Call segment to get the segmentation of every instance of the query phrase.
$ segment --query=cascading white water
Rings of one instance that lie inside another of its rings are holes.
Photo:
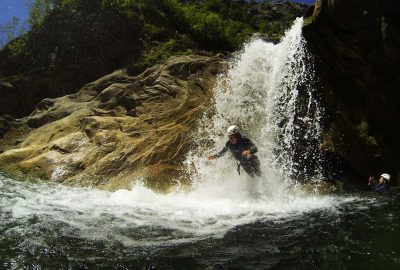
[[[208,152],[222,149],[227,139],[225,133],[226,128],[233,124],[238,125],[255,143],[259,149],[258,155],[262,164],[263,173],[264,192],[280,196],[294,183],[293,178],[298,172],[300,166],[295,161],[297,143],[309,140],[303,136],[310,136],[315,141],[319,141],[320,132],[319,121],[320,110],[317,99],[313,95],[313,84],[314,74],[306,47],[306,42],[302,36],[301,31],[303,20],[299,17],[279,44],[272,44],[256,38],[244,46],[243,51],[239,53],[231,63],[228,72],[220,76],[215,91],[215,113],[212,117],[207,113],[201,123],[198,139],[199,145],[191,154],[188,160],[202,185],[206,182],[228,178],[232,179],[237,178],[233,161],[228,161],[224,158],[212,164],[204,159]],[[311,149],[304,149],[299,158],[306,158],[307,152]],[[210,148],[209,141],[216,142],[216,148]],[[316,168],[310,178],[319,172]]]
[[[333,213],[339,204],[354,199],[330,196],[303,195],[294,188],[288,193],[291,176],[296,169],[293,157],[293,145],[300,133],[296,131],[298,119],[318,118],[317,104],[307,83],[312,74],[306,67],[307,54],[301,32],[302,19],[297,19],[294,25],[287,33],[281,43],[275,45],[256,39],[247,44],[242,52],[238,53],[227,73],[219,78],[215,93],[215,113],[211,118],[205,115],[198,133],[198,147],[187,157],[188,167],[192,169],[193,187],[190,191],[159,194],[152,191],[135,179],[136,183],[131,190],[122,190],[111,192],[33,183],[19,183],[0,176],[0,212],[2,220],[6,220],[11,228],[6,231],[10,237],[21,236],[28,248],[53,235],[63,234],[85,239],[118,242],[128,246],[164,245],[213,237],[221,237],[227,232],[238,225],[267,220],[288,219],[310,211],[323,209]],[[210,162],[206,158],[209,151],[220,149],[226,141],[224,130],[231,123],[239,125],[258,146],[264,176],[254,180],[244,174],[237,176],[235,162],[226,157]],[[302,99],[307,101],[304,109],[298,107],[299,89],[304,89]],[[311,123],[318,137],[318,119]]]

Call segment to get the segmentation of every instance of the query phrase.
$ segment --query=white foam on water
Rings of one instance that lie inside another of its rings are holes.
[[[203,118],[197,136],[198,145],[189,155],[187,162],[192,171],[195,184],[203,185],[210,182],[210,186],[220,187],[217,182],[223,179],[236,179],[235,162],[224,157],[210,163],[205,157],[210,153],[214,153],[223,148],[227,140],[225,129],[232,124],[238,125],[244,133],[258,146],[259,150],[257,154],[261,161],[264,181],[257,188],[261,193],[278,198],[285,195],[297,183],[292,179],[298,169],[294,156],[296,145],[300,130],[306,128],[295,123],[300,119],[308,120],[303,124],[308,124],[314,140],[318,141],[321,135],[319,121],[321,110],[317,100],[313,93],[312,82],[314,78],[313,67],[308,66],[312,61],[306,47],[306,42],[302,35],[303,18],[298,18],[279,44],[268,43],[260,39],[255,39],[245,45],[244,49],[231,61],[229,70],[220,76],[215,89],[214,99],[215,111],[206,113]],[[313,176],[320,179],[318,169]],[[307,104],[307,108],[300,108],[300,103]]]
[[[221,189],[217,189],[211,192],[205,188],[200,188],[187,193],[177,192],[166,194],[155,193],[140,183],[135,184],[131,190],[121,190],[114,192],[101,191],[93,189],[65,187],[60,185],[16,183],[11,181],[0,177],[0,181],[7,190],[0,193],[0,207],[2,212],[10,212],[12,221],[18,225],[8,233],[21,233],[21,228],[28,236],[34,230],[39,231],[45,229],[50,230],[61,225],[64,228],[56,233],[91,240],[98,240],[113,243],[117,241],[129,246],[166,245],[199,240],[211,237],[221,237],[234,227],[259,221],[292,218],[305,213],[319,209],[333,213],[340,204],[353,201],[354,198],[341,198],[330,196],[288,196],[273,200],[256,194],[246,193],[246,188],[238,181],[232,186],[242,188],[240,192],[225,192]],[[9,198],[4,197],[8,194]]]
[[[305,66],[306,53],[304,40],[301,34],[302,19],[297,19],[292,27],[286,34],[281,43],[275,45],[258,39],[252,41],[232,60],[230,69],[219,78],[215,91],[215,114],[205,115],[197,135],[199,144],[188,156],[187,163],[192,175],[193,187],[189,192],[178,191],[167,194],[159,194],[147,188],[137,180],[131,190],[110,192],[48,184],[20,183],[0,177],[0,212],[6,213],[16,226],[6,232],[10,234],[34,235],[44,229],[52,231],[61,226],[55,233],[91,240],[100,240],[106,242],[119,242],[128,246],[165,245],[194,241],[210,237],[222,237],[230,230],[240,225],[261,221],[288,219],[316,210],[326,211],[334,215],[340,204],[356,200],[356,198],[328,196],[308,195],[301,192],[290,178],[293,168],[292,148],[294,139],[296,103],[299,94],[297,87],[313,74]],[[237,175],[235,162],[226,156],[212,162],[206,159],[207,154],[221,149],[226,140],[225,128],[232,123],[239,125],[257,145],[264,175],[260,178],[247,177],[244,173]],[[308,91],[305,97],[309,100],[309,104],[316,103],[312,96],[312,91]],[[314,124],[318,125],[318,117],[314,114]]]

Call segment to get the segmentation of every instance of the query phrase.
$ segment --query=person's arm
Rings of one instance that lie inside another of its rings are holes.
[[[376,180],[375,177],[371,176],[370,176],[368,180],[368,187],[373,188],[374,188],[376,184]]]
[[[228,147],[228,142],[223,149],[221,151],[214,155],[210,155],[208,158],[209,160],[213,160],[213,159],[222,157],[227,152],[229,148]]]
[[[214,155],[212,155],[216,158],[219,158],[225,155],[228,150],[228,146],[226,144],[225,146],[221,151]]]
[[[247,150],[249,150],[251,154],[254,154],[258,152],[258,149],[255,145],[250,139],[246,138],[244,139],[244,143],[247,148]]]

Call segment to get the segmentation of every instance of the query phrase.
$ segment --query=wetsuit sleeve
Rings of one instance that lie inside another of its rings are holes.
[[[378,185],[375,185],[375,190],[379,193],[383,193],[385,189],[383,185],[381,186],[380,184],[376,184]]]
[[[219,158],[226,154],[226,153],[228,150],[229,149],[227,143],[225,146],[221,151],[214,155],[215,158]]]
[[[258,152],[258,148],[255,145],[250,139],[246,138],[244,140],[244,144],[247,149],[251,151],[249,152],[252,154],[254,154]]]

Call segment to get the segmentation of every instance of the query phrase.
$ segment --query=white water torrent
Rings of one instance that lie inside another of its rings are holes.
[[[225,129],[235,123],[259,148],[258,155],[261,161],[263,174],[262,180],[250,180],[252,186],[256,182],[262,182],[257,188],[263,195],[280,197],[286,194],[289,188],[297,183],[293,178],[298,174],[302,166],[295,161],[296,154],[302,159],[308,156],[312,159],[319,158],[306,147],[301,153],[296,153],[298,144],[306,143],[311,139],[318,142],[320,138],[320,129],[319,120],[321,112],[318,101],[313,95],[313,88],[314,74],[309,55],[306,48],[306,42],[301,33],[303,18],[298,18],[279,44],[268,43],[260,39],[256,39],[246,44],[242,52],[238,53],[230,65],[228,72],[220,76],[215,91],[215,112],[213,116],[205,115],[198,133],[198,139],[199,145],[189,157],[188,162],[196,175],[196,181],[202,185],[211,181],[213,186],[219,186],[218,182],[226,180],[231,181],[238,178],[234,162],[224,157],[212,164],[204,159],[208,151],[215,152],[222,149],[227,140]],[[317,165],[308,178],[322,178]],[[207,147],[211,142],[216,142],[216,148]],[[304,139],[305,135],[310,138]]]
[[[83,239],[123,244],[129,246],[169,245],[212,237],[222,237],[229,231],[237,226],[260,221],[290,219],[311,211],[318,210],[336,214],[338,205],[355,199],[343,197],[310,195],[303,194],[294,186],[291,177],[296,171],[293,155],[293,145],[296,135],[296,114],[300,114],[303,119],[313,119],[312,125],[318,132],[318,112],[316,102],[307,86],[307,81],[313,75],[306,67],[307,54],[301,33],[302,19],[297,19],[294,25],[286,34],[281,43],[276,45],[257,39],[247,44],[242,52],[237,55],[226,75],[220,77],[215,93],[215,113],[211,118],[205,114],[199,134],[199,147],[188,156],[188,167],[192,169],[193,187],[189,192],[178,191],[167,194],[158,194],[138,182],[129,190],[110,192],[45,184],[21,183],[0,177],[0,204],[2,219],[18,224],[4,232],[12,237],[19,235],[25,239],[23,245],[39,245],[44,238],[63,234]],[[220,150],[226,141],[225,130],[229,124],[238,124],[258,146],[264,174],[261,178],[253,179],[243,174],[237,175],[235,162],[227,156],[211,162],[206,159],[208,152]],[[305,110],[298,109],[299,85],[305,90],[302,98],[307,100]]]

